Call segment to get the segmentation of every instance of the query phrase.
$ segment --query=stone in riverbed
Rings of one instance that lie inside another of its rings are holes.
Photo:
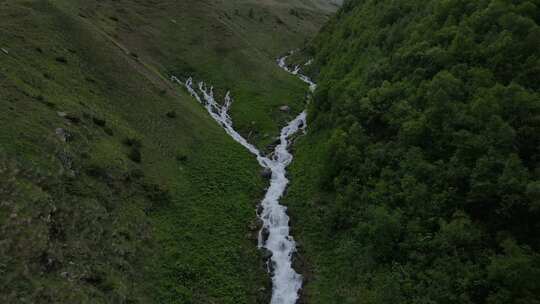
[[[263,228],[261,231],[261,240],[263,244],[268,240],[269,236],[269,232],[267,228]]]
[[[262,170],[261,175],[262,177],[266,179],[270,179],[272,176],[272,171],[268,168],[266,168]]]
[[[262,257],[264,261],[266,261],[270,260],[273,255],[271,251],[265,248],[260,249],[262,250]]]
[[[282,105],[279,109],[281,110],[280,111],[284,112],[288,112],[290,111],[290,107],[286,105],[283,106]]]
[[[274,151],[277,145],[279,145],[281,142],[281,140],[278,136],[273,142],[268,145],[267,145],[266,149],[269,151]]]

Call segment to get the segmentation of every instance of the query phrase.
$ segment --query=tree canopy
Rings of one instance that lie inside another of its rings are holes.
[[[341,254],[354,257],[351,285],[364,290],[362,298],[353,303],[540,303],[540,26],[540,1],[481,0],[475,1],[458,0],[428,1],[357,0],[347,2],[306,51],[316,59],[310,71],[317,75],[319,86],[310,109],[312,136],[332,130],[325,145],[324,165],[318,185],[321,192],[333,193],[333,203],[322,221],[332,229],[332,238],[352,239]]]

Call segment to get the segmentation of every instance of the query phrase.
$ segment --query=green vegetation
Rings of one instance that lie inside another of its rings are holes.
[[[540,166],[540,3],[536,1],[483,0],[479,1],[385,1],[349,1],[302,55],[316,57],[310,72],[317,75],[319,86],[310,109],[310,134],[299,141],[293,166],[293,181],[288,197],[295,235],[302,245],[300,255],[308,281],[305,294],[308,303],[540,303]]]
[[[233,15],[234,6],[230,4],[187,1],[0,0],[0,303],[246,303],[265,302],[268,295],[268,279],[256,246],[252,229],[256,205],[263,187],[255,159],[225,134],[195,101],[166,79],[173,73],[183,77],[192,74],[224,88],[232,88],[238,99],[233,113],[247,133],[256,127],[246,127],[253,120],[262,121],[257,133],[275,135],[282,118],[276,108],[286,102],[299,109],[303,87],[300,83],[274,69],[274,57],[292,46],[293,40],[304,36],[302,28],[313,34],[323,18],[315,9],[298,4],[301,11],[310,12],[311,18],[293,25],[288,16],[289,5],[263,7],[252,1],[239,7],[241,17],[224,22],[225,14]],[[286,26],[278,32],[285,38],[275,40],[271,30],[276,25],[268,19],[251,29],[252,20],[246,15],[251,4],[256,17],[281,14]]]
[[[97,29],[105,33],[116,43],[128,49],[133,56],[150,64],[156,71],[165,76],[175,75],[181,78],[194,77],[196,81],[203,81],[215,86],[217,94],[223,96],[226,90],[231,90],[235,99],[231,112],[236,128],[253,142],[263,147],[272,142],[279,131],[281,125],[303,109],[304,85],[292,76],[282,72],[275,64],[275,58],[284,53],[299,46],[304,40],[314,35],[325,19],[323,13],[332,10],[331,6],[309,4],[313,1],[292,1],[286,4],[276,0],[264,1],[252,0],[230,1],[158,1],[123,1],[58,1],[75,15],[81,15]],[[293,113],[287,114],[279,111],[279,107],[285,104],[290,105]],[[303,15],[302,20],[288,13],[291,8]]]

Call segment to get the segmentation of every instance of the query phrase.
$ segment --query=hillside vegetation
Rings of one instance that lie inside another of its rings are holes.
[[[238,1],[238,7],[227,1],[180,1],[0,0],[0,303],[245,303],[266,302],[269,290],[267,274],[256,246],[255,208],[264,186],[255,159],[225,134],[198,104],[177,86],[172,86],[167,78],[173,73],[180,77],[191,75],[211,82],[224,89],[230,88],[238,99],[232,111],[245,133],[269,135],[252,138],[261,144],[272,141],[280,123],[288,115],[274,109],[287,102],[295,109],[300,109],[304,88],[298,81],[274,69],[274,57],[316,30],[328,14],[307,1],[295,1],[276,7],[273,1]],[[262,124],[250,126],[254,120]]]
[[[311,132],[297,146],[291,187],[288,197],[295,235],[302,245],[298,264],[304,266],[308,281],[305,293],[307,303],[540,303],[540,26],[540,2],[493,0],[465,1],[358,1],[348,1],[304,52],[303,57],[315,56],[315,64],[309,67],[320,83],[309,112]]]
[[[251,141],[262,147],[272,142],[281,124],[294,116],[279,111],[280,106],[289,105],[293,114],[301,111],[305,88],[301,83],[280,70],[275,64],[275,57],[300,46],[306,40],[314,35],[326,19],[325,15],[334,10],[334,6],[322,5],[325,1],[306,1],[250,0],[228,1],[224,0],[152,1],[60,1],[63,7],[91,24],[97,29],[127,48],[132,55],[148,63],[162,75],[173,75],[183,78],[193,76],[197,81],[202,80],[215,87],[221,96],[230,89],[236,99],[231,113],[237,129]]]

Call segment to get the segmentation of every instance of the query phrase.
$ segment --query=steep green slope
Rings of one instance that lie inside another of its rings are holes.
[[[316,57],[310,71],[317,76],[319,87],[309,113],[311,118],[309,135],[299,141],[293,166],[293,182],[288,197],[295,235],[302,245],[301,257],[307,277],[306,303],[540,303],[540,172],[539,168],[540,152],[540,13],[538,1],[389,1],[349,1],[302,55]]]
[[[241,38],[249,41],[259,35],[258,48],[266,52],[263,63],[240,66],[226,78],[222,75],[248,55],[247,42],[229,51],[235,59],[231,63],[219,56],[220,49],[203,47],[211,37],[228,37],[229,31],[208,23],[225,2],[206,2],[207,9],[201,10],[202,1],[132,1],[0,0],[0,303],[253,303],[266,298],[268,279],[257,251],[252,229],[256,205],[264,185],[258,174],[258,167],[253,157],[229,138],[187,94],[166,80],[171,72],[184,76],[192,73],[224,87],[232,87],[242,75],[270,74],[272,79],[243,77],[243,87],[251,80],[268,91],[260,101],[265,112],[265,131],[273,133],[283,115],[267,116],[276,105],[286,101],[275,101],[268,94],[281,98],[290,89],[300,96],[303,86],[269,68],[276,53],[292,46],[292,40],[304,35],[289,28],[280,31],[292,39],[277,41],[254,30],[230,38],[235,43]],[[238,120],[263,119],[261,110],[254,109],[252,117],[242,112],[239,98]],[[244,94],[246,109],[255,90]],[[176,23],[181,31],[170,28],[172,18],[180,18]],[[289,18],[296,18],[284,7],[279,10]],[[318,17],[313,15],[312,32],[316,27]],[[132,27],[133,35],[125,34]]]
[[[291,114],[279,112],[279,106],[290,105],[294,113],[301,111],[305,87],[298,81],[275,66],[275,58],[291,49],[299,47],[305,39],[314,35],[325,20],[325,15],[332,11],[334,7],[314,4],[310,1],[245,0],[237,1],[216,0],[158,1],[58,1],[74,14],[79,15],[119,43],[126,46],[137,57],[148,62],[164,75],[175,75],[182,78],[192,76],[197,80],[203,80],[215,86],[220,94],[231,89],[236,101],[232,108],[232,116],[238,129],[252,141],[262,146],[271,143],[279,130],[279,125],[290,118]]]

